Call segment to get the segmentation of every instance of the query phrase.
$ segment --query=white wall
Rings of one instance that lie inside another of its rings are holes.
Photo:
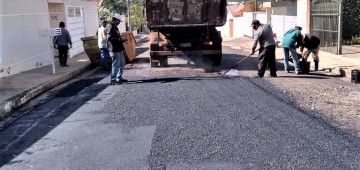
[[[63,21],[64,22],[66,23],[66,20],[65,7],[63,3],[49,3],[48,8],[49,8],[49,12],[50,24],[51,28],[58,28],[59,26],[59,22]]]
[[[233,32],[234,38],[238,38],[243,37],[246,32],[250,28],[249,26],[251,22],[252,21],[248,22],[244,17],[236,17],[238,18],[234,18],[234,30]]]
[[[98,27],[98,19],[95,1],[73,0],[0,0],[0,78],[8,76],[51,64],[53,57],[51,53],[52,43],[48,38],[44,30],[54,27],[58,27],[59,20],[66,19],[66,7],[71,6],[78,6],[83,8],[85,24],[85,34],[86,36],[95,34]],[[59,14],[60,16],[57,21],[51,21],[51,15],[49,12],[50,9],[54,9],[58,10],[64,8]],[[48,5],[48,2],[64,3],[64,7],[59,6],[55,7]],[[52,74],[52,70],[49,70],[49,74]]]
[[[83,52],[84,51],[83,46],[83,42],[82,44],[81,38],[93,35],[95,35],[99,27],[99,23],[97,11],[96,2],[95,1],[73,0],[64,0],[66,17],[67,22],[66,24],[72,38],[73,48],[69,50],[69,56],[72,57]],[[68,8],[72,8],[70,7],[80,8],[81,10],[82,16],[80,17],[69,17]]]
[[[285,1],[282,3],[284,4],[279,4],[280,6],[275,6],[271,8],[272,10],[272,14],[275,15],[279,15],[296,16],[297,14],[297,2]],[[301,14],[304,15],[304,13]],[[284,5],[282,6],[280,5]]]
[[[287,14],[285,15],[292,16],[297,16],[298,12],[297,14],[297,5],[295,1],[293,4],[292,2],[290,6],[288,6],[287,10]],[[303,15],[306,13],[301,13],[301,12],[300,10],[301,15]]]
[[[233,37],[231,38],[239,38],[245,36],[252,37],[253,35],[253,30],[251,26],[250,28],[250,25],[253,19],[257,19],[262,23],[267,23],[267,14],[263,12],[244,12],[243,17],[231,17],[233,16],[228,17],[228,20],[225,25],[221,27],[217,27],[217,30],[221,31],[222,38],[223,37],[229,37],[230,35],[230,24],[229,20],[232,19],[233,19]]]
[[[244,32],[243,35],[245,36],[252,37],[253,35],[253,30],[251,26],[250,28],[250,25],[253,19],[254,21],[255,17],[253,12],[252,12],[244,12],[243,17],[244,22],[242,23],[246,23],[248,24],[244,24],[244,29],[243,27]]]
[[[273,32],[276,33],[278,40],[281,41],[285,32],[293,28],[297,25],[297,17],[295,16],[276,15],[272,15],[272,20]]]
[[[118,26],[119,31],[121,32],[125,32],[126,30],[125,19],[126,19],[125,15],[121,15],[121,20],[124,22],[120,22],[120,24]]]
[[[46,65],[51,64],[51,58],[50,43],[47,37],[42,30],[50,27],[48,9],[47,0],[27,0],[25,4],[23,0],[1,0],[0,5],[0,78]],[[49,74],[51,74],[52,70],[49,70]]]
[[[230,12],[229,11],[228,9],[227,11],[227,21],[224,26],[218,27],[216,27],[217,30],[221,32],[221,36],[224,37],[230,37],[230,23],[229,25],[230,21],[228,20],[232,19],[233,19],[233,18]]]
[[[286,15],[287,13],[287,7],[283,6],[285,7],[273,7],[272,10],[272,15]]]
[[[297,25],[302,27],[303,28],[302,33],[309,32],[307,25],[307,15],[310,14],[308,6],[309,6],[309,1],[307,0],[297,0]]]
[[[95,35],[99,27],[99,22],[98,18],[96,2],[94,1],[75,0],[65,0],[65,6],[68,7],[83,7],[84,9],[85,27],[86,31],[85,29],[86,36]]]
[[[252,27],[250,27],[252,20],[256,19],[260,21],[260,23],[267,24],[268,19],[267,18],[267,14],[264,12],[244,12],[244,23],[242,23],[244,28],[244,35],[249,37],[253,37],[254,31]]]
[[[309,4],[308,0],[297,0],[297,2],[284,1],[282,4],[284,6],[277,6],[270,8],[268,8],[267,13],[262,13],[244,12],[244,17],[239,17],[233,18],[234,22],[234,38],[245,36],[251,37],[253,36],[253,32],[252,28],[248,26],[254,18],[259,19],[261,23],[272,24],[273,32],[276,33],[278,40],[281,41],[285,32],[290,29],[296,26],[300,26],[304,28],[302,32],[309,32],[307,25],[308,25],[307,16],[309,13],[308,8]],[[222,31],[222,37],[229,36],[229,21],[222,27],[218,27],[217,29]],[[232,16],[229,13],[228,16]]]

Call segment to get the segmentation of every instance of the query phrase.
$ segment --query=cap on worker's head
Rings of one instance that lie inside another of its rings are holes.
[[[252,21],[250,26],[253,27],[255,25],[259,25],[260,23],[260,21],[255,19],[255,20]]]
[[[300,26],[295,26],[295,29],[297,29],[301,31],[302,29],[302,27]]]
[[[107,20],[103,19],[105,20],[101,20],[100,24],[108,23],[107,22]]]
[[[112,16],[112,18],[116,18],[117,19],[121,22],[122,22],[121,17],[122,16],[116,13]]]

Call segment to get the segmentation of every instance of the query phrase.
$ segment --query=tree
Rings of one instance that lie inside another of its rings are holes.
[[[127,9],[126,2],[126,0],[103,0],[103,1],[101,5],[102,6],[98,6],[98,13],[100,18],[110,16],[115,13],[122,14],[126,13]]]
[[[103,0],[102,4],[98,8],[98,13],[100,18],[105,18],[109,16],[112,16],[112,14],[117,13],[121,15],[125,14],[127,19],[129,17],[127,12],[127,0]],[[140,27],[144,24],[143,7],[143,1],[141,0],[133,0],[129,2],[130,4],[130,18],[131,28],[134,30],[140,29]]]
[[[142,25],[143,25],[145,21],[144,22],[143,9],[143,4],[142,0],[132,0],[130,4],[130,9],[131,13],[130,16],[131,24],[131,28],[134,30],[139,30]]]

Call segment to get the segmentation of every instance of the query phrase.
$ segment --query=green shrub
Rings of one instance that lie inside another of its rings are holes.
[[[360,35],[354,35],[356,36],[352,36],[351,40],[345,40],[343,41],[343,45],[351,45],[360,44]]]

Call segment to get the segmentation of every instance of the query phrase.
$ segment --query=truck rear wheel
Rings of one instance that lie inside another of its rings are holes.
[[[150,57],[150,61],[151,67],[167,67],[168,65],[168,56],[159,56],[155,55],[157,56],[152,56]]]
[[[159,67],[160,59],[159,61],[159,56],[150,56],[150,63],[151,67]]]

